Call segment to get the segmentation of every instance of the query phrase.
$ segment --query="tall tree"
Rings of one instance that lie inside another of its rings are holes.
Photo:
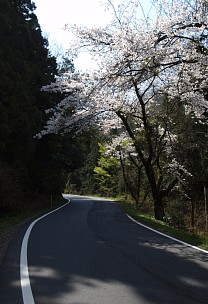
[[[87,29],[74,26],[69,28],[79,37],[74,49],[86,47],[91,52],[100,59],[100,69],[89,75],[80,75],[74,74],[63,81],[59,80],[45,90],[71,90],[75,93],[70,100],[63,100],[58,108],[54,109],[54,119],[50,119],[46,129],[40,135],[56,132],[61,129],[65,132],[75,128],[82,129],[98,121],[105,130],[114,128],[115,125],[124,131],[125,136],[129,138],[132,143],[137,160],[142,165],[148,181],[154,205],[156,219],[164,219],[164,199],[176,185],[183,175],[188,174],[187,170],[178,160],[174,150],[177,139],[171,131],[172,120],[170,114],[175,102],[182,102],[187,112],[194,111],[198,116],[202,116],[207,105],[207,101],[204,97],[203,90],[207,85],[204,73],[204,65],[207,61],[207,55],[197,50],[205,47],[204,38],[207,34],[207,13],[204,6],[204,1],[197,1],[197,6],[181,0],[170,1],[157,1],[160,14],[152,21],[139,19],[139,0],[125,2],[116,9],[112,1],[108,0],[108,6],[113,9],[114,19],[108,27]],[[67,112],[72,114],[68,117]]]
[[[58,191],[57,186],[57,175],[60,175],[60,171],[56,168],[52,169],[57,148],[53,149],[54,136],[49,136],[41,142],[34,139],[34,135],[44,124],[46,120],[45,109],[56,104],[57,100],[50,94],[41,92],[41,87],[54,80],[54,76],[57,72],[55,58],[50,56],[48,49],[48,44],[42,35],[39,23],[35,14],[35,4],[29,0],[18,0],[14,1],[4,0],[0,0],[0,20],[1,24],[0,35],[0,67],[1,71],[0,80],[0,169],[0,181],[2,188],[0,192],[0,200],[2,206],[6,206],[11,209],[20,209],[23,202],[31,200],[35,193],[46,192]],[[56,183],[51,181],[52,175],[56,175]],[[16,194],[16,198],[11,198],[12,192]],[[43,190],[43,179],[47,185]]]

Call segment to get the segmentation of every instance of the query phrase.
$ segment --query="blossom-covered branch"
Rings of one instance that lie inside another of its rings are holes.
[[[130,140],[138,159],[143,167],[149,182],[155,208],[155,216],[161,219],[164,213],[162,200],[164,196],[168,194],[180,179],[181,174],[187,173],[183,165],[177,163],[169,138],[171,131],[171,119],[168,111],[169,105],[180,101],[187,113],[194,112],[196,117],[202,117],[204,112],[208,107],[208,103],[203,91],[208,88],[207,80],[208,68],[207,43],[207,13],[204,1],[198,0],[196,6],[191,5],[196,1],[156,1],[157,8],[161,12],[151,22],[140,18],[139,11],[140,6],[137,0],[128,1],[129,5],[124,4],[117,10],[112,0],[108,0],[108,4],[114,16],[113,22],[104,28],[89,28],[76,26],[68,26],[68,29],[73,31],[76,36],[76,40],[71,49],[77,52],[84,49],[91,53],[98,61],[99,69],[86,74],[76,73],[60,76],[55,83],[42,89],[64,93],[66,96],[55,109],[48,110],[51,116],[45,129],[36,136],[40,137],[47,133],[67,132],[73,130],[78,131],[95,124],[107,131],[118,125],[125,130],[125,134]],[[169,173],[174,166],[176,172],[171,177]],[[169,161],[168,167],[164,160]]]

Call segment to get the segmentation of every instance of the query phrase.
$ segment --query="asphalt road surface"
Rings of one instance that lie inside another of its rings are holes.
[[[16,236],[10,246],[0,271],[0,304],[7,304],[132,304],[193,304],[208,303],[208,253],[199,251],[149,230],[130,220],[119,205],[114,202],[74,196],[70,198],[70,203],[64,207],[38,221],[32,228],[27,245],[28,257],[29,280],[32,292],[33,302],[23,302],[20,280],[20,268],[19,264],[22,241],[28,225],[22,228]]]

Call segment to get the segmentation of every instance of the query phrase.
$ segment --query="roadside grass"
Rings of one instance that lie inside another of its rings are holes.
[[[190,233],[180,229],[170,226],[166,223],[165,222],[156,220],[153,216],[147,214],[143,214],[139,212],[131,202],[127,202],[123,197],[112,197],[100,196],[96,194],[87,194],[87,196],[93,197],[97,197],[107,199],[109,199],[117,202],[122,206],[126,213],[139,222],[145,225],[158,231],[173,237],[177,239],[192,245],[203,249],[208,250],[208,236],[202,236],[198,234],[196,234]]]
[[[197,234],[192,234],[176,228],[170,226],[166,223],[161,221],[155,220],[155,218],[149,215],[140,213],[134,206],[132,203],[127,202],[122,199],[118,198],[112,197],[108,198],[118,202],[124,209],[126,213],[139,222],[149,227],[159,231],[168,235],[195,246],[208,250],[208,237],[201,236]],[[22,212],[18,214],[13,214],[0,217],[0,235],[5,233],[14,227],[32,218],[51,210],[51,208],[44,208],[34,211],[28,211]],[[60,202],[53,206],[54,208],[60,206]],[[99,196],[93,195],[97,198]]]
[[[66,201],[65,199],[60,200],[60,199],[56,201],[55,200],[53,206],[47,207],[39,207],[38,209],[34,210],[30,210],[18,212],[0,216],[0,235],[8,231],[14,227],[29,220],[38,216],[46,212],[58,207]]]
[[[26,221],[45,211],[48,211],[45,209],[46,210],[41,209],[43,210],[33,211],[25,211],[18,214],[11,214],[0,217],[0,235],[8,231],[18,225],[25,222]]]
[[[133,205],[133,204],[126,202],[122,200],[116,199],[117,202],[123,207],[127,214],[128,214],[133,218],[139,222],[149,227],[159,231],[175,238],[195,246],[208,250],[208,236],[206,237],[201,236],[197,234],[192,234],[176,228],[170,226],[166,223],[161,221],[156,220],[155,218],[149,215],[143,214],[138,211]]]

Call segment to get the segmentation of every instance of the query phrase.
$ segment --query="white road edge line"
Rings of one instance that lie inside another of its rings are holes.
[[[35,304],[31,287],[30,282],[28,267],[27,250],[28,244],[28,240],[33,227],[39,221],[45,217],[68,205],[70,201],[70,199],[68,199],[68,203],[67,203],[60,207],[52,211],[51,211],[32,222],[28,228],[25,234],[22,242],[20,260],[20,279],[22,292],[23,302],[25,304]]]
[[[143,227],[152,231],[165,237],[175,241],[184,245],[192,248],[205,253],[208,253],[208,251],[192,245],[182,241],[170,236],[158,231],[147,226],[143,224],[142,224],[134,219],[129,215],[127,213],[128,218],[137,224]]]

